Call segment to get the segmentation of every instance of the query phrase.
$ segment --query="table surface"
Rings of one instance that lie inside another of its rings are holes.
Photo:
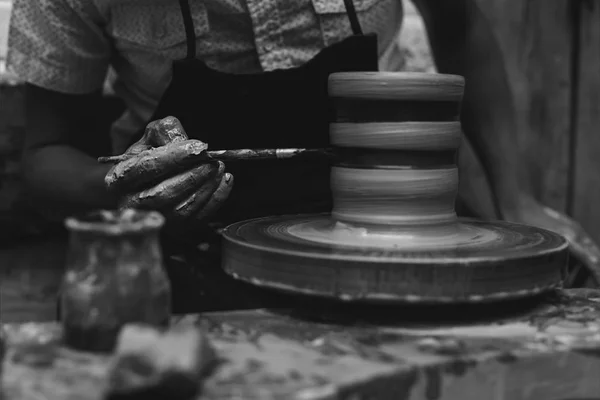
[[[205,327],[224,362],[205,383],[202,399],[423,399],[432,400],[461,399],[591,399],[600,395],[600,290],[561,290],[538,299],[494,306],[444,309],[426,308],[363,309],[359,307],[325,308],[316,311],[250,310],[175,317],[173,323],[197,324]],[[101,398],[109,361],[107,357],[74,352],[60,346],[60,327],[54,323],[6,324],[5,331],[8,344],[4,366],[5,399],[89,400]],[[427,320],[436,320],[434,327]]]

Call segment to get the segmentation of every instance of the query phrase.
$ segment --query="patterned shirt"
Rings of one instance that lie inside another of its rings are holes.
[[[9,33],[8,67],[23,80],[50,90],[73,94],[88,93],[102,88],[109,68],[114,72],[115,80],[113,86],[115,93],[125,101],[128,110],[114,124],[112,130],[113,152],[123,152],[130,137],[147,123],[170,82],[172,62],[186,56],[185,31],[178,0],[14,0]],[[197,55],[212,68],[230,73],[251,73],[298,66],[308,61],[322,49],[349,36],[351,31],[343,0],[189,0],[195,27]],[[402,19],[402,0],[353,0],[364,32],[377,32],[382,57],[399,32]]]

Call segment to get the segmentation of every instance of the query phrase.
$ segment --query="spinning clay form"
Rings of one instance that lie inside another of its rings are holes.
[[[465,80],[458,76],[436,74],[369,72],[334,73],[329,79],[329,93],[336,113],[330,126],[330,141],[338,156],[330,172],[333,207],[331,215],[303,215],[270,217],[239,222],[229,226],[224,230],[223,268],[237,278],[259,286],[295,293],[353,301],[397,303],[412,302],[439,303],[479,302],[530,296],[552,289],[561,283],[561,273],[566,266],[568,245],[564,238],[547,230],[503,222],[487,222],[457,218],[454,205],[458,189],[458,170],[456,158],[461,139],[460,110]]]

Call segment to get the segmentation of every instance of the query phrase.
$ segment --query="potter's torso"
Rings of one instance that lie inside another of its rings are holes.
[[[304,64],[324,48],[352,35],[343,0],[190,0],[197,41],[198,56],[211,68],[232,73],[252,73],[293,67]],[[117,76],[113,86],[116,93],[125,100],[128,110],[114,125],[112,131],[114,152],[123,152],[132,135],[150,119],[157,104],[170,82],[172,61],[185,57],[186,52],[185,33],[178,2],[171,0],[138,0],[120,1],[96,0],[100,13],[106,17],[106,31],[114,44],[115,54],[112,64]],[[353,0],[364,32],[376,32],[379,38],[379,49],[383,53],[398,33],[402,19],[402,0]]]

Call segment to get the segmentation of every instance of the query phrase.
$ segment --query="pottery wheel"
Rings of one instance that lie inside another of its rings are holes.
[[[532,295],[554,287],[560,279],[560,268],[565,263],[567,245],[563,239],[550,232],[516,224],[462,220],[445,228],[416,229],[411,233],[387,231],[353,226],[333,220],[327,215],[269,217],[237,223],[227,228],[225,235],[225,269],[238,278],[262,286],[298,293],[339,298],[343,300],[363,300],[387,302],[425,301],[440,302],[480,301]]]
[[[396,73],[341,73],[330,76],[329,92],[337,111],[330,127],[331,142],[338,154],[331,171],[331,184],[334,206],[331,215],[276,216],[239,222],[225,228],[223,267],[232,276],[255,285],[293,293],[352,301],[399,303],[404,302],[446,303],[481,302],[532,296],[559,286],[568,256],[568,245],[565,239],[554,233],[533,227],[502,222],[487,222],[457,218],[454,207],[458,186],[458,170],[455,159],[461,138],[461,128],[458,119],[464,84],[462,77],[434,74]]]

